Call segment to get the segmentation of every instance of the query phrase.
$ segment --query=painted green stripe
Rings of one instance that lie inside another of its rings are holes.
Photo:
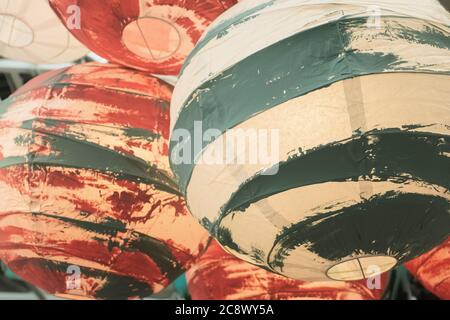
[[[218,226],[216,237],[221,244],[240,254],[251,256],[256,263],[269,265],[273,268],[283,268],[285,260],[292,250],[300,246],[306,246],[308,250],[327,260],[338,261],[354,254],[371,255],[392,255],[401,262],[414,258],[440,244],[447,238],[450,231],[450,204],[447,199],[440,197],[394,192],[387,192],[386,194],[374,196],[363,202],[336,210],[332,208],[325,212],[318,212],[313,216],[285,228],[278,234],[273,247],[267,254],[267,258],[261,255],[258,248],[253,248],[248,251],[242,249],[232,236],[232,232],[225,226]]]
[[[165,173],[157,168],[150,165],[141,159],[130,155],[121,154],[117,152],[89,142],[56,135],[51,135],[47,133],[40,133],[44,143],[50,146],[51,152],[49,155],[41,155],[34,153],[30,153],[23,157],[10,157],[0,160],[0,168],[23,164],[38,165],[58,166],[74,168],[98,170],[98,171],[111,174],[120,179],[126,179],[139,182],[156,185],[158,189],[179,195],[180,194],[176,182]],[[33,132],[39,132],[35,128]]]
[[[39,212],[34,212],[33,215],[55,219],[90,232],[110,236],[108,243],[109,250],[113,251],[113,248],[118,248],[122,251],[135,252],[139,252],[148,256],[155,262],[162,273],[171,280],[175,280],[180,275],[184,272],[183,267],[177,262],[170,249],[170,244],[137,231],[133,231],[133,236],[129,238],[119,239],[115,239],[120,232],[122,234],[128,231],[125,223],[121,221],[110,219],[106,219],[101,223],[97,223],[69,218],[61,216],[47,214]],[[178,251],[179,249],[173,248]]]
[[[221,219],[232,212],[240,211],[244,212],[250,205],[275,194],[300,187],[328,182],[358,181],[358,176],[375,181],[390,181],[401,184],[413,180],[441,186],[450,190],[450,136],[437,135],[426,133],[402,131],[393,129],[381,131],[372,131],[354,139],[320,147],[305,154],[296,156],[281,164],[278,173],[272,176],[258,175],[243,183],[222,209]],[[204,225],[211,227],[219,222],[203,221]],[[409,206],[404,208],[409,211]]]
[[[131,276],[126,276],[82,266],[79,266],[82,275],[87,278],[98,279],[103,279],[107,281],[97,290],[92,292],[96,299],[113,300],[124,300],[137,297],[146,298],[152,295],[153,291],[149,284],[139,280]],[[26,258],[14,262],[15,269],[25,269],[27,265],[35,265],[48,270],[53,273],[67,274],[67,271],[72,264],[64,262],[51,260],[42,258]]]
[[[246,22],[259,14],[259,12],[268,7],[274,4],[275,0],[269,0],[243,12],[217,25],[210,29],[196,45],[186,59],[180,72],[180,77],[186,68],[190,63],[193,57],[211,41],[214,39],[219,39],[226,35],[230,29],[238,25]]]
[[[230,29],[240,24],[244,23],[253,18],[259,15],[262,10],[273,5],[276,0],[270,0],[245,11],[209,29],[208,31],[196,45],[186,59],[181,70],[180,75],[181,76],[186,68],[190,64],[193,57],[204,48],[207,44],[213,40],[217,40],[221,38],[228,33]],[[347,19],[348,17],[347,15],[335,20],[340,20]],[[390,16],[383,15],[383,18]]]
[[[291,251],[300,246],[306,246],[308,250],[327,260],[338,261],[355,254],[366,255],[387,255],[392,256],[402,263],[418,256],[430,250],[447,239],[450,232],[450,203],[446,198],[424,195],[389,192],[383,195],[374,197],[355,205],[338,210],[319,213],[287,228],[278,236],[274,247],[269,254],[270,266],[276,268],[282,268],[285,259]]]
[[[83,125],[94,128],[96,127],[100,129],[105,128],[111,128],[122,131],[125,136],[129,138],[136,138],[146,140],[150,142],[161,138],[161,134],[155,132],[140,128],[136,128],[115,126],[111,126],[99,124],[90,123],[74,121],[67,120],[53,119],[35,118],[33,119],[25,120],[20,127],[21,129],[35,130],[35,128],[43,124],[44,124],[46,128],[57,128],[62,126],[73,125]],[[73,139],[81,139],[80,135],[69,131],[65,132],[66,137]]]
[[[154,293],[149,284],[132,277],[126,276],[121,276],[109,274],[105,277],[107,279],[106,283],[95,293],[96,299],[111,300],[124,300],[137,297],[142,298],[147,298]],[[80,270],[83,272],[83,269]]]
[[[194,121],[201,121],[204,131],[211,128],[217,129],[222,133],[255,115],[287,101],[342,80],[358,76],[387,72],[408,72],[450,74],[450,70],[435,72],[426,66],[409,61],[406,67],[401,65],[404,61],[394,54],[383,52],[364,53],[356,51],[349,46],[351,39],[359,35],[353,31],[366,29],[367,20],[358,18],[338,21],[303,32],[281,41],[243,60],[211,80],[203,84],[192,93],[181,112],[174,129],[187,129],[194,138]],[[427,26],[426,31],[418,31],[405,27],[398,27],[396,23],[389,27],[389,33],[394,42],[396,38],[415,43],[425,43],[431,46],[449,49],[450,58],[450,35],[424,21]],[[172,162],[172,168],[179,180],[181,190],[185,192],[194,167],[194,161],[201,152],[192,152],[190,164],[176,164]],[[182,150],[186,143],[193,143],[193,141],[171,141],[171,159],[178,150]],[[212,142],[203,142],[203,149]],[[190,150],[197,150],[191,145]],[[402,19],[407,21],[412,19]]]
[[[123,234],[127,232],[127,224],[121,221],[108,218],[104,219],[99,223],[82,220],[79,220],[58,215],[41,212],[32,212],[32,216],[40,218],[42,217],[57,220],[84,230],[86,231],[95,233],[101,235],[112,237],[117,237],[119,233]]]

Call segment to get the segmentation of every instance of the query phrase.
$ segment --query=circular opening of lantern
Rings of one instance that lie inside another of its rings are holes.
[[[390,270],[396,266],[397,262],[395,258],[388,256],[369,256],[367,257],[356,258],[339,263],[327,270],[327,275],[330,279],[340,281],[355,281],[370,278],[381,274]]]
[[[173,55],[179,49],[181,42],[181,38],[177,29],[171,23],[161,19],[153,17],[142,17],[128,24],[123,31],[122,38],[125,45],[130,51],[139,56],[148,60],[160,60],[165,59]]]
[[[34,38],[33,30],[29,27],[27,23],[20,19],[14,16],[6,14],[0,14],[0,22],[1,26],[0,31],[0,42],[4,43],[9,46],[18,48],[25,47],[29,45],[33,42],[33,36]]]

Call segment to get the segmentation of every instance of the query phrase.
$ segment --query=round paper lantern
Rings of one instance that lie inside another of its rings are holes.
[[[171,175],[168,161],[169,103],[172,87],[157,79],[140,73],[115,66],[90,63],[44,74],[33,80],[1,104],[0,129],[0,189],[3,199],[0,215],[0,259],[22,278],[53,294],[64,297],[75,298],[121,299],[148,296],[163,289],[184,272],[206,245],[209,235],[190,215]]]
[[[424,286],[424,287],[435,295],[444,300],[450,300],[450,238],[446,242],[421,256],[405,264],[407,268]]]
[[[235,4],[237,0],[108,0],[102,1],[80,0],[49,0],[52,6],[63,22],[80,41],[97,54],[113,62],[141,70],[164,75],[170,74],[174,75],[178,73],[186,57],[191,51],[206,28],[212,21],[228,8]],[[78,22],[76,14],[80,14]]]
[[[254,266],[234,257],[223,250],[216,242],[212,242],[205,254],[199,260],[187,273],[187,278],[190,295],[195,300],[310,300],[377,300],[381,299],[386,288],[388,280],[388,275],[384,274],[378,279],[371,279],[367,281],[349,282],[336,281],[314,282],[307,282],[289,279],[275,274]]]
[[[70,62],[81,58],[88,53],[88,50],[81,44],[66,30],[50,7],[47,0],[0,0],[0,56],[12,59],[35,63],[59,63]]]
[[[190,57],[175,88],[171,106],[173,129],[171,141],[171,163],[186,197],[190,210],[225,248],[242,259],[291,278],[313,281],[330,280],[358,280],[374,274],[372,270],[384,272],[431,249],[446,239],[450,233],[450,112],[450,15],[437,1],[429,0],[412,3],[408,1],[279,1],[246,1],[233,7],[235,16],[220,24],[211,26]]]

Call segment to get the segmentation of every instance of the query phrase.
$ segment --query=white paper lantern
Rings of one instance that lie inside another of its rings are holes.
[[[61,63],[70,62],[83,57],[88,51],[85,47],[76,40],[67,30],[50,7],[47,0],[0,0],[0,55],[7,58],[39,64],[49,63]]]
[[[249,0],[235,6],[211,26],[188,59],[175,90],[172,102],[172,166],[186,195],[190,210],[225,248],[240,258],[283,275],[301,280],[357,280],[387,270],[432,248],[446,239],[450,232],[450,15],[437,1],[381,0],[377,1],[351,0],[279,0],[275,1]],[[245,147],[235,154],[223,151],[245,135]],[[262,149],[272,150],[267,162],[261,155]],[[265,132],[267,139],[249,139]]]

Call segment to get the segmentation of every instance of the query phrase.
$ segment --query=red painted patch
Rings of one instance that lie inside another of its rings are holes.
[[[187,276],[189,291],[194,300],[285,300],[308,299],[344,300],[365,299],[371,300],[380,299],[387,285],[388,275],[382,275],[382,290],[369,290],[364,281],[354,282],[306,282],[289,279],[264,270],[238,259],[224,251],[217,242],[213,241],[206,252],[192,269],[187,272]]]
[[[21,276],[24,280],[34,284],[38,287],[48,292],[57,292],[61,293],[66,291],[66,278],[67,274],[62,272],[56,272],[44,266],[41,260],[37,259],[28,259],[24,260],[18,259],[20,260],[15,260],[9,263],[9,267],[12,271]]]
[[[421,256],[405,264],[408,270],[422,283],[425,288],[435,295],[444,300],[450,300],[450,237],[446,242]]]
[[[58,171],[54,171],[49,173],[48,174],[47,179],[48,183],[50,186],[59,187],[64,187],[70,189],[79,189],[83,188],[84,184],[81,177],[73,172],[66,174],[61,173],[63,172]]]

